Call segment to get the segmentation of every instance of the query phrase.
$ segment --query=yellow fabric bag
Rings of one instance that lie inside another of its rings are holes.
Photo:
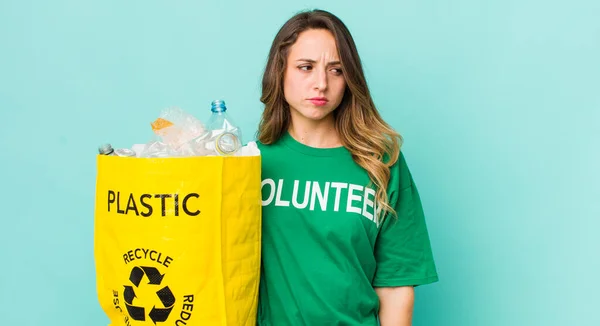
[[[260,156],[217,157],[137,158],[99,155],[97,159],[94,248],[98,300],[113,326],[137,325],[236,326],[255,325],[259,285],[261,225]]]

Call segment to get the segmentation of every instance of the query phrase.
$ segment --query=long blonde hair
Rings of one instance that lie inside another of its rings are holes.
[[[334,113],[336,128],[342,143],[352,155],[354,161],[368,172],[370,180],[377,188],[375,197],[377,208],[381,210],[384,216],[388,213],[396,214],[394,210],[389,204],[387,189],[390,177],[390,167],[398,161],[402,137],[389,126],[381,117],[374,104],[367,85],[362,66],[353,38],[344,23],[333,14],[322,10],[313,10],[296,14],[283,25],[275,37],[270,50],[262,81],[262,95],[260,100],[265,106],[259,126],[257,140],[264,144],[273,144],[288,130],[291,121],[289,106],[285,100],[283,90],[283,78],[290,46],[295,43],[300,33],[309,29],[324,29],[330,31],[334,36],[338,50],[343,73],[347,86],[342,101]]]

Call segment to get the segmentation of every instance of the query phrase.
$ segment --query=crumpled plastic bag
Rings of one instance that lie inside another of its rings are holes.
[[[162,110],[159,116],[155,121],[151,123],[152,129],[158,139],[150,141],[139,153],[138,157],[175,157],[198,156],[211,154],[205,148],[204,143],[205,139],[209,137],[210,133],[199,119],[177,107],[171,107]]]
[[[185,144],[199,137],[208,132],[201,121],[192,115],[177,107],[171,107],[162,110],[159,116],[151,125],[154,133],[160,137],[162,143],[167,144],[177,151]]]

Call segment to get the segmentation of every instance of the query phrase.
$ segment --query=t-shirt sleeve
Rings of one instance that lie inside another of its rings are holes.
[[[381,225],[374,249],[377,267],[372,286],[379,287],[404,286],[417,286],[437,282],[438,278],[423,209],[417,189],[407,165],[403,154],[401,153],[397,163],[391,167],[391,175],[388,189],[389,203],[396,211],[397,217],[392,214],[387,215]]]

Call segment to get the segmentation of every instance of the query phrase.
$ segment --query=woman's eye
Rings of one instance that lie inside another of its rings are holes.
[[[334,68],[333,67],[332,72],[337,75],[341,75],[342,73],[342,72],[341,68]]]
[[[307,65],[303,66],[300,66],[299,69],[301,70],[308,71],[312,69],[312,67]]]

